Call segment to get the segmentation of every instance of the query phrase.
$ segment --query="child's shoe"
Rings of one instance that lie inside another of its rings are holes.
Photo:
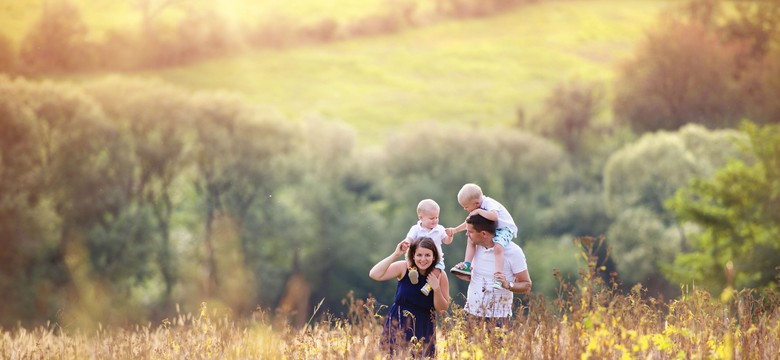
[[[410,268],[408,272],[409,278],[412,284],[417,284],[419,280],[419,274],[416,268],[412,267],[413,268]]]
[[[451,274],[452,273],[456,273],[465,275],[470,276],[471,274],[472,269],[471,264],[470,262],[465,262],[463,268],[454,267],[450,269]]]
[[[419,290],[427,297],[432,289],[428,283],[427,283]]]

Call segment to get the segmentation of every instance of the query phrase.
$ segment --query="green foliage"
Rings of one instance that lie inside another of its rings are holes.
[[[559,141],[570,154],[576,154],[581,148],[581,143],[586,131],[590,129],[596,116],[600,112],[603,105],[604,89],[596,84],[586,84],[576,82],[569,84],[556,86],[546,100],[539,119],[534,121],[535,126],[542,127],[541,132],[548,137]]]
[[[123,191],[124,200],[122,217],[132,219],[129,224],[123,224],[118,217],[116,223],[106,222],[98,234],[115,232],[114,226],[126,228],[120,232],[153,255],[124,257],[143,259],[155,257],[165,283],[165,302],[169,301],[175,280],[176,262],[172,257],[172,246],[170,242],[171,223],[176,204],[172,192],[173,183],[182,175],[184,169],[192,163],[190,144],[193,137],[190,130],[193,111],[186,94],[171,86],[157,82],[118,77],[110,77],[84,85],[85,90],[98,101],[107,115],[122,131],[127,145],[126,162],[113,164],[124,171],[123,180],[125,184]],[[151,276],[147,268],[144,276],[136,276],[140,281]],[[150,264],[135,264],[140,269],[146,269]],[[124,251],[138,251],[138,249],[129,248]],[[144,223],[136,229],[137,223]]]
[[[542,225],[541,233],[556,235],[591,236],[596,237],[605,234],[610,224],[610,220],[605,211],[602,194],[598,192],[591,192],[580,191],[556,197],[549,208],[542,212],[538,218]]]
[[[613,258],[620,272],[620,279],[628,284],[640,283],[652,276],[657,276],[660,272],[660,264],[671,263],[682,247],[680,235],[675,229],[667,226],[657,213],[642,207],[637,207],[623,211],[609,228],[607,238],[612,240]]]
[[[42,314],[51,315],[58,309],[58,303],[69,287],[77,285],[70,268],[82,266],[90,269],[91,263],[68,258],[68,248],[81,246],[91,228],[103,224],[123,210],[121,202],[124,174],[122,170],[124,144],[117,129],[107,122],[99,106],[80,89],[65,84],[33,83],[22,80],[10,81],[3,78],[0,87],[2,102],[0,106],[2,137],[2,190],[4,195],[0,201],[0,209],[9,220],[23,223],[3,223],[1,232],[8,235],[9,249],[19,250],[21,268],[9,268],[2,272],[21,282],[4,284],[19,289],[21,295],[32,289],[45,288],[46,291],[35,292],[20,312],[21,319],[32,319]],[[16,246],[22,245],[35,251],[29,252]]]
[[[571,237],[567,235],[556,238],[552,237],[544,237],[531,242],[526,242],[522,247],[528,261],[529,273],[533,281],[533,290],[534,294],[542,294],[548,297],[555,297],[560,290],[561,284],[559,280],[569,283],[574,282],[578,277],[578,248],[574,246]]]
[[[709,131],[698,125],[689,125],[677,132],[659,132],[642,136],[637,142],[627,145],[610,157],[604,169],[604,187],[606,208],[609,215],[614,218],[626,209],[637,206],[646,206],[658,214],[664,214],[664,201],[682,187],[694,176],[707,176],[736,154],[736,148],[732,143],[737,137],[737,132],[728,130]]]
[[[668,276],[676,281],[686,283],[692,282],[716,291],[728,286],[739,288],[750,287],[776,286],[776,265],[780,263],[778,241],[780,234],[779,202],[780,194],[780,127],[773,125],[758,127],[750,123],[744,123],[742,129],[750,139],[744,143],[744,151],[753,158],[749,161],[735,160],[716,172],[712,179],[697,179],[688,187],[679,190],[669,204],[682,221],[691,222],[699,226],[700,230],[689,235],[693,241],[692,251],[678,256],[673,265],[665,269]],[[727,264],[734,267],[725,272]]]
[[[254,208],[273,201],[272,196],[283,184],[288,173],[284,169],[288,166],[287,157],[296,151],[297,138],[294,128],[274,115],[253,109],[241,97],[234,94],[214,94],[200,93],[192,99],[194,106],[193,122],[196,131],[195,146],[193,156],[197,174],[194,180],[201,202],[200,210],[203,215],[203,240],[205,247],[204,262],[206,273],[205,296],[214,296],[230,288],[232,269],[242,269],[247,266],[252,267],[265,260],[256,256],[267,238],[246,232],[251,226]],[[225,260],[219,249],[220,242],[239,244],[226,248],[229,260]],[[236,254],[243,254],[241,263],[235,264]],[[251,306],[245,298],[240,300],[244,307]],[[251,296],[252,290],[246,295]]]
[[[710,131],[698,125],[688,125],[676,132],[659,132],[645,135],[635,142],[614,153],[609,159],[604,169],[604,200],[607,213],[614,222],[610,225],[608,241],[614,249],[613,258],[624,281],[638,281],[649,278],[662,278],[659,265],[671,262],[675,253],[689,246],[682,235],[683,230],[671,212],[664,207],[665,201],[695,177],[707,177],[737,154],[737,147],[733,142],[739,138],[739,133],[732,130],[722,130]]]

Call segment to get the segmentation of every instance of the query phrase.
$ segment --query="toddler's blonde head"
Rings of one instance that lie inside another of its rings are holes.
[[[458,201],[460,204],[469,203],[473,202],[478,201],[482,198],[483,194],[481,189],[477,184],[469,183],[464,185],[458,193]]]
[[[419,217],[426,213],[433,211],[437,212],[441,211],[439,206],[434,200],[430,199],[424,199],[418,203],[417,209],[417,213]]]

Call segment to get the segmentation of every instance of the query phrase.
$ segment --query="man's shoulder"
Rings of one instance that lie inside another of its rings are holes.
[[[524,258],[525,256],[523,251],[521,247],[515,243],[511,242],[505,247],[504,252],[506,257],[515,257],[519,256]]]

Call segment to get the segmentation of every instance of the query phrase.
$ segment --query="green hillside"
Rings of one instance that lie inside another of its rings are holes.
[[[186,87],[196,89],[224,89],[242,92],[253,101],[276,108],[290,118],[296,119],[313,114],[345,121],[356,128],[363,144],[380,142],[399,126],[430,120],[456,124],[478,124],[505,125],[515,123],[517,108],[522,106],[527,117],[537,113],[541,103],[555,84],[576,79],[609,83],[614,77],[615,64],[630,54],[645,29],[656,21],[658,13],[669,6],[670,2],[648,1],[635,2],[615,1],[560,1],[527,6],[502,16],[464,21],[453,21],[392,35],[277,51],[257,51],[244,56],[210,61],[191,66],[147,73]]]
[[[447,20],[393,34],[275,50],[258,50],[181,67],[138,73],[143,76],[158,77],[183,87],[200,90],[224,90],[241,92],[258,104],[276,109],[292,120],[314,115],[346,121],[357,129],[361,144],[377,144],[401,126],[427,121],[464,125],[506,125],[516,123],[518,109],[522,109],[527,120],[536,116],[544,100],[556,84],[574,80],[602,82],[609,86],[614,77],[616,64],[629,55],[645,30],[654,24],[660,12],[675,3],[671,1],[547,1],[523,6],[503,15],[476,19]],[[388,9],[393,3],[351,0],[283,2],[276,0],[251,1],[241,0],[222,0],[219,6],[224,16],[244,24],[266,18],[289,19],[299,25],[324,19],[346,21]],[[110,28],[138,26],[139,18],[137,6],[124,2],[109,6],[102,0],[73,0],[79,6],[93,37]],[[4,4],[0,16],[5,22],[2,32],[19,42],[21,32],[34,21],[41,0]],[[204,0],[192,0],[181,3],[204,6]],[[604,112],[601,121],[610,121],[609,112]],[[165,16],[176,17],[176,11],[168,11]]]

